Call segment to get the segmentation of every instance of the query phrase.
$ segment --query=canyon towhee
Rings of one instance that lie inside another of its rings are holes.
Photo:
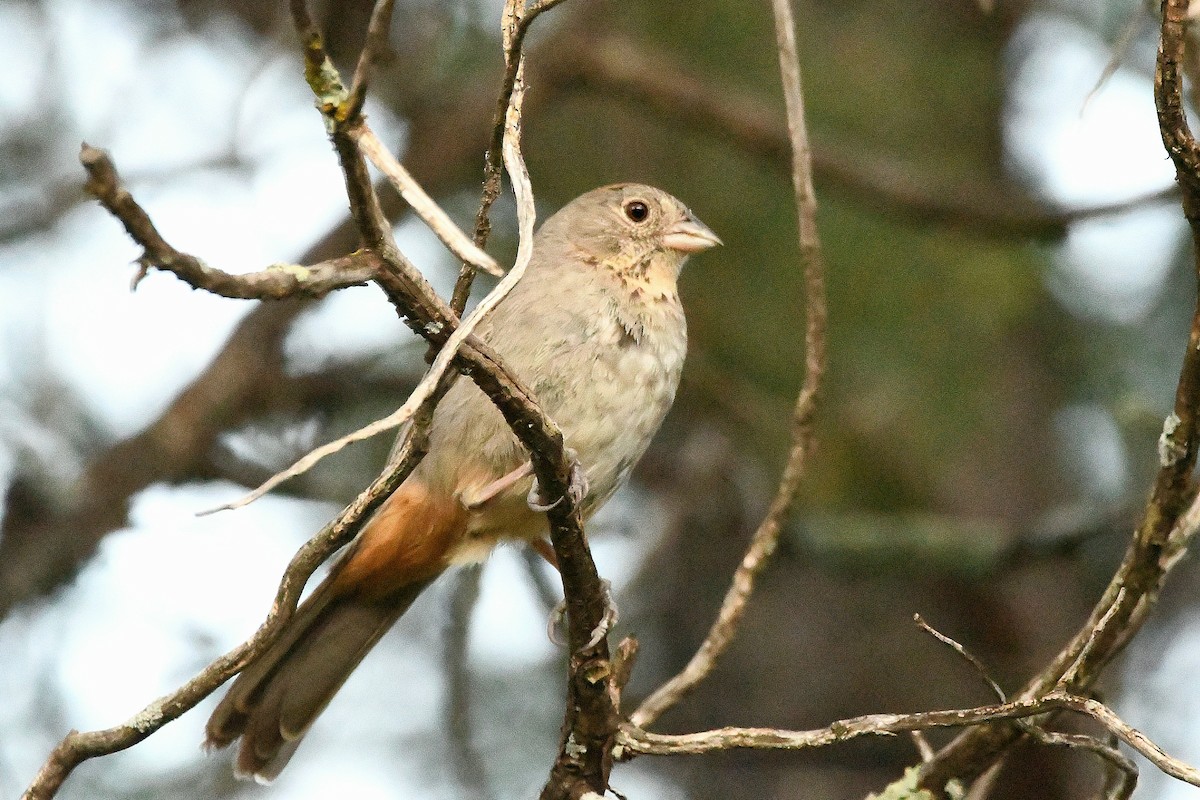
[[[585,518],[603,504],[625,480],[649,444],[673,400],[686,353],[686,325],[675,282],[686,257],[721,242],[672,195],[641,184],[617,184],[585,193],[545,221],[535,237],[533,256],[524,277],[477,331],[532,388],[545,411],[558,423],[582,467],[587,486],[581,497]],[[322,584],[302,603],[274,645],[240,674],[207,723],[207,744],[221,748],[242,737],[236,765],[237,774],[267,780],[278,776],[309,727],[364,656],[432,580],[452,564],[481,560],[501,539],[530,541],[553,560],[545,540],[546,522],[533,499],[538,495],[524,450],[490,400],[471,381],[458,380],[437,407],[429,433],[428,455],[374,516]]]

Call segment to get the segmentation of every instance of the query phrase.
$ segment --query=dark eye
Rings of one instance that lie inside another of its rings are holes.
[[[633,222],[638,223],[645,221],[649,215],[649,208],[645,202],[638,200],[631,200],[624,205],[624,211],[627,217]]]

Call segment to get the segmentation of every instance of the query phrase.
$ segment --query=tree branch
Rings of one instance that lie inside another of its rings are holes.
[[[114,753],[137,744],[196,705],[271,646],[295,610],[304,586],[317,567],[353,538],[366,520],[403,481],[423,456],[426,444],[424,435],[433,414],[430,403],[413,426],[415,433],[390,462],[387,469],[328,525],[300,548],[285,570],[274,602],[265,620],[250,638],[213,662],[177,690],[151,703],[123,724],[108,729],[82,733],[72,730],[54,750],[23,795],[21,800],[50,800],[76,766],[89,759]]]
[[[564,0],[539,0],[527,9],[522,1],[519,10],[512,3],[506,2],[502,24],[502,37],[504,48],[505,69],[493,116],[490,139],[486,151],[482,195],[474,226],[473,242],[481,249],[485,246],[490,235],[490,210],[500,193],[503,168],[503,139],[507,116],[518,81],[518,73],[522,68],[524,39],[533,21],[542,13],[559,4]],[[471,264],[464,262],[453,290],[450,304],[455,313],[461,315],[468,299],[475,274]]]
[[[1200,387],[1200,301],[1198,297],[1178,382],[1173,412],[1167,417],[1159,444],[1160,465],[1145,512],[1122,562],[1086,623],[1048,666],[1025,687],[1019,699],[1033,699],[1057,688],[1074,693],[1085,692],[1140,628],[1153,605],[1170,570],[1177,563],[1200,524],[1200,508],[1183,513],[1189,503],[1195,506],[1191,474],[1196,461]],[[1168,0],[1164,3],[1162,30],[1155,81],[1155,96],[1163,142],[1175,165],[1184,214],[1191,228],[1196,269],[1200,274],[1200,149],[1190,131],[1183,111],[1179,65],[1184,49],[1183,32],[1189,0]],[[921,786],[940,793],[953,777],[969,783],[981,774],[1022,734],[1014,725],[995,724],[966,731],[922,767]]]
[[[650,695],[629,718],[637,727],[646,727],[695,688],[708,675],[733,638],[759,575],[775,550],[783,522],[796,496],[814,445],[813,423],[826,363],[826,307],[823,260],[816,223],[816,199],[812,181],[812,163],[804,116],[799,65],[790,0],[772,0],[792,157],[792,176],[797,208],[800,252],[806,292],[805,378],[793,411],[792,426],[793,442],[776,494],[735,574],[714,623],[699,649],[682,671]]]
[[[293,610],[304,583],[318,565],[352,537],[373,509],[402,482],[424,453],[423,432],[441,391],[432,391],[421,404],[408,437],[383,475],[330,525],[299,552],[285,574],[273,611],[253,638],[214,663],[178,691],[148,707],[124,725],[104,731],[69,734],[50,757],[24,797],[28,800],[51,798],[74,767],[83,760],[134,745],[193,706],[269,645]],[[302,1],[293,2],[294,16],[304,41],[308,78],[330,124],[331,136],[345,173],[352,214],[363,241],[381,261],[376,277],[394,299],[405,301],[405,317],[439,345],[469,335],[422,280],[413,280],[412,268],[395,247],[361,157],[346,130],[361,120],[343,113],[348,98],[325,55]],[[568,613],[573,639],[583,642],[602,617],[604,606],[597,576],[583,539],[580,516],[566,492],[575,466],[565,457],[561,433],[537,406],[526,388],[510,377],[498,359],[480,343],[461,361],[472,366],[472,377],[491,396],[530,451],[536,474],[546,495],[565,497],[548,514],[569,590],[575,590],[590,565],[596,598],[578,597]],[[221,285],[231,292],[243,290],[256,279],[239,282],[237,276],[215,275],[166,245],[146,218],[129,232],[152,242],[144,257],[156,266],[170,267],[193,285]],[[519,133],[519,107],[507,121],[513,137],[506,144],[506,161],[514,177],[522,210],[523,257],[527,263],[533,228],[532,200],[515,136]],[[588,781],[607,780],[607,771],[579,776]],[[602,643],[591,650],[606,659],[607,649]],[[521,271],[515,269],[509,274],[515,282]],[[607,747],[596,750],[607,758]]]
[[[689,734],[671,735],[649,733],[633,725],[623,725],[617,738],[624,758],[640,755],[692,755],[736,749],[779,750],[801,750],[841,743],[865,736],[892,735],[904,732],[973,725],[999,720],[1014,720],[1043,715],[1053,711],[1068,710],[1094,719],[1168,775],[1195,786],[1200,786],[1200,770],[1172,757],[1143,734],[1122,720],[1109,708],[1096,700],[1075,696],[1056,690],[1042,697],[974,708],[900,714],[870,714],[837,721],[823,728],[802,731],[762,728],[725,728]]]
[[[175,481],[210,475],[209,453],[219,433],[245,423],[273,404],[270,375],[281,374],[283,362],[281,345],[292,323],[312,302],[309,298],[261,304],[246,315],[208,365],[145,430],[92,455],[70,498],[52,497],[29,479],[18,479],[8,491],[0,543],[0,619],[21,602],[48,591],[70,578],[94,551],[102,536],[124,525],[130,496],[159,480]],[[428,101],[435,96],[444,99],[448,87],[439,85],[408,99],[404,106],[410,132],[406,156],[416,182],[436,194],[452,187],[487,142],[478,125],[495,98],[471,86],[457,93],[452,104]],[[334,261],[355,248],[359,236],[349,217],[328,230],[299,260],[303,263]],[[406,207],[401,197],[389,194],[380,200],[387,217],[399,218]],[[230,283],[225,294],[257,297],[262,286]],[[541,102],[552,97],[553,83],[539,79]],[[280,281],[297,268],[285,267],[271,281]],[[544,44],[554,50],[560,32]]]
[[[148,268],[154,268],[172,272],[190,285],[228,298],[274,300],[296,297],[320,298],[335,290],[366,283],[374,273],[371,254],[362,252],[327,260],[311,266],[291,265],[274,265],[258,273],[232,274],[210,267],[196,257],[177,250],[162,237],[146,212],[123,185],[114,164],[108,154],[85,143],[81,148],[80,161],[89,174],[86,188],[113,216],[120,220],[129,235],[144,251],[138,262],[144,271],[135,280],[135,284]]]

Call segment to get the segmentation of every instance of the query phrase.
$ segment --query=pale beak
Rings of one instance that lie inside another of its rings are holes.
[[[671,226],[663,236],[663,244],[668,248],[687,254],[698,253],[723,243],[710,228],[689,214],[687,217]]]

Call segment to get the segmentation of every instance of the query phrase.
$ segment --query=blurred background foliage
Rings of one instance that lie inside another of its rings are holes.
[[[1156,24],[1148,7],[1131,1],[799,0],[798,30],[829,280],[830,363],[817,452],[795,517],[734,647],[710,681],[660,724],[678,731],[736,723],[804,728],[853,714],[970,705],[990,699],[980,678],[911,624],[914,611],[976,653],[1005,687],[1015,690],[1078,627],[1117,560],[1145,495],[1195,293],[1179,212],[1159,194],[1172,177],[1156,139],[1150,92]],[[14,796],[63,731],[118,722],[247,634],[262,614],[286,555],[370,479],[390,443],[359,446],[242,516],[190,519],[313,445],[388,412],[420,373],[422,351],[371,290],[355,290],[315,308],[278,304],[257,308],[198,295],[152,274],[131,299],[123,294],[134,252],[113,221],[83,198],[74,153],[81,139],[108,148],[171,242],[227,269],[250,269],[349,250],[336,165],[308,102],[283,4],[218,0],[2,0],[10,72],[0,95],[0,473],[5,489],[0,551],[0,695],[0,792]],[[532,40],[525,150],[543,216],[590,187],[623,179],[658,184],[685,200],[726,242],[688,266],[683,281],[692,345],[677,406],[627,492],[594,525],[601,568],[620,588],[621,633],[638,635],[643,652],[630,692],[639,697],[681,666],[703,636],[770,492],[788,442],[788,411],[802,377],[803,301],[769,6],[712,0],[572,1],[540,20]],[[545,774],[559,718],[561,658],[540,633],[555,579],[508,550],[479,570],[444,579],[354,679],[276,787],[235,785],[224,758],[197,755],[201,710],[132,753],[84,766],[62,797],[531,797]],[[406,162],[465,227],[473,217],[499,71],[498,2],[401,0],[369,112]],[[618,767],[613,785],[635,798],[850,798],[880,787],[918,757],[906,738],[792,755],[737,754]],[[1195,690],[1175,679],[1199,666],[1192,569],[1178,576],[1159,616],[1106,686],[1128,718],[1177,755],[1199,761]],[[1008,759],[993,798],[1086,798],[1099,786],[1096,765],[1072,755],[1027,747]],[[362,43],[370,2],[316,3],[333,54],[347,67]],[[455,268],[393,202],[401,242],[444,290]],[[504,260],[515,251],[511,206],[499,204],[491,250]],[[1138,797],[1173,797],[1175,788],[1147,769]]]

